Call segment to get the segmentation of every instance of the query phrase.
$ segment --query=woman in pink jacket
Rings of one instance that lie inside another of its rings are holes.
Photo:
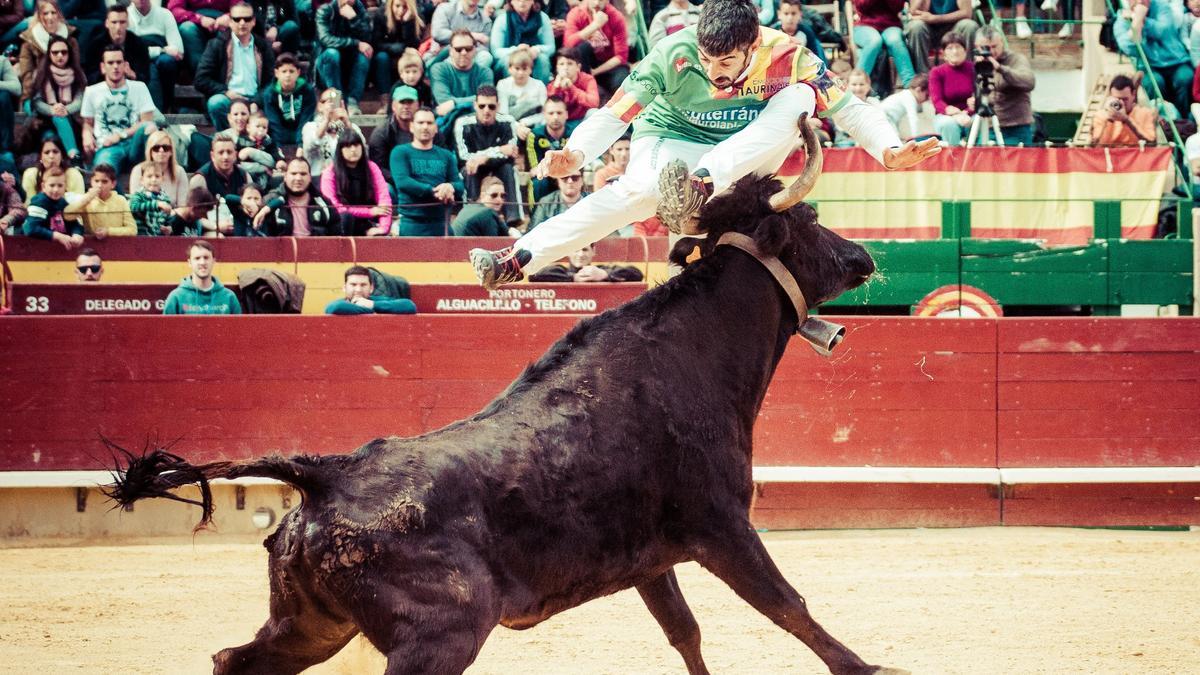
[[[386,236],[390,234],[392,222],[392,206],[388,186],[378,165],[366,157],[362,138],[354,131],[344,131],[339,138],[331,170],[326,170],[321,177],[321,192],[340,216],[342,232],[348,236]]]

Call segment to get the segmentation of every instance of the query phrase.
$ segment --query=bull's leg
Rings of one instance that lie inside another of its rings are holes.
[[[701,655],[701,639],[699,627],[679,588],[673,568],[658,577],[636,587],[647,607],[662,628],[672,646],[677,649],[683,658],[690,675],[707,675],[708,671]]]
[[[313,665],[326,661],[344,647],[359,631],[353,622],[340,621],[324,613],[305,601],[281,601],[273,592],[271,606],[271,616],[251,642],[241,646],[223,650],[214,655],[214,675],[231,675],[241,673],[298,673]]]
[[[770,558],[756,532],[748,521],[742,521],[728,530],[715,534],[701,545],[694,547],[695,560],[725,582],[743,599],[778,625],[800,639],[821,658],[833,674],[847,673],[904,672],[897,670],[885,670],[867,664],[853,652],[830,635],[811,617],[804,600],[788,583]]]

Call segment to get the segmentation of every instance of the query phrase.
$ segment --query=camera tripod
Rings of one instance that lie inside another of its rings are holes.
[[[980,95],[976,113],[972,117],[972,121],[966,143],[967,147],[975,146],[978,139],[978,145],[987,145],[989,130],[994,136],[995,145],[1003,146],[1004,142],[999,121],[986,94]],[[982,137],[980,138],[981,125],[982,127]],[[985,119],[991,122],[981,122]]]

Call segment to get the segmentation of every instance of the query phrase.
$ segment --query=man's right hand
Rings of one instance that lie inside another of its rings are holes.
[[[201,27],[210,32],[214,30],[217,26],[217,21],[211,17],[200,15],[200,23]]]
[[[599,29],[606,25],[609,19],[607,13],[602,11],[596,11],[593,15],[591,23],[595,28]]]
[[[560,178],[577,172],[583,166],[583,155],[581,151],[564,149],[548,151],[543,159],[534,169],[533,174],[535,178],[542,179],[549,177]]]
[[[434,187],[433,192],[435,199],[447,203],[453,201],[454,197],[454,187],[448,183],[443,183]]]
[[[357,15],[355,10],[353,4],[344,4],[339,8],[338,12],[342,17],[348,20],[353,20]]]

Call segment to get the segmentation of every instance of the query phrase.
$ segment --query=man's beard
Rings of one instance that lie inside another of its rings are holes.
[[[293,190],[290,186],[285,184],[285,188],[287,193],[289,197],[296,197],[304,195],[308,193],[310,189],[306,188],[298,191]]]

